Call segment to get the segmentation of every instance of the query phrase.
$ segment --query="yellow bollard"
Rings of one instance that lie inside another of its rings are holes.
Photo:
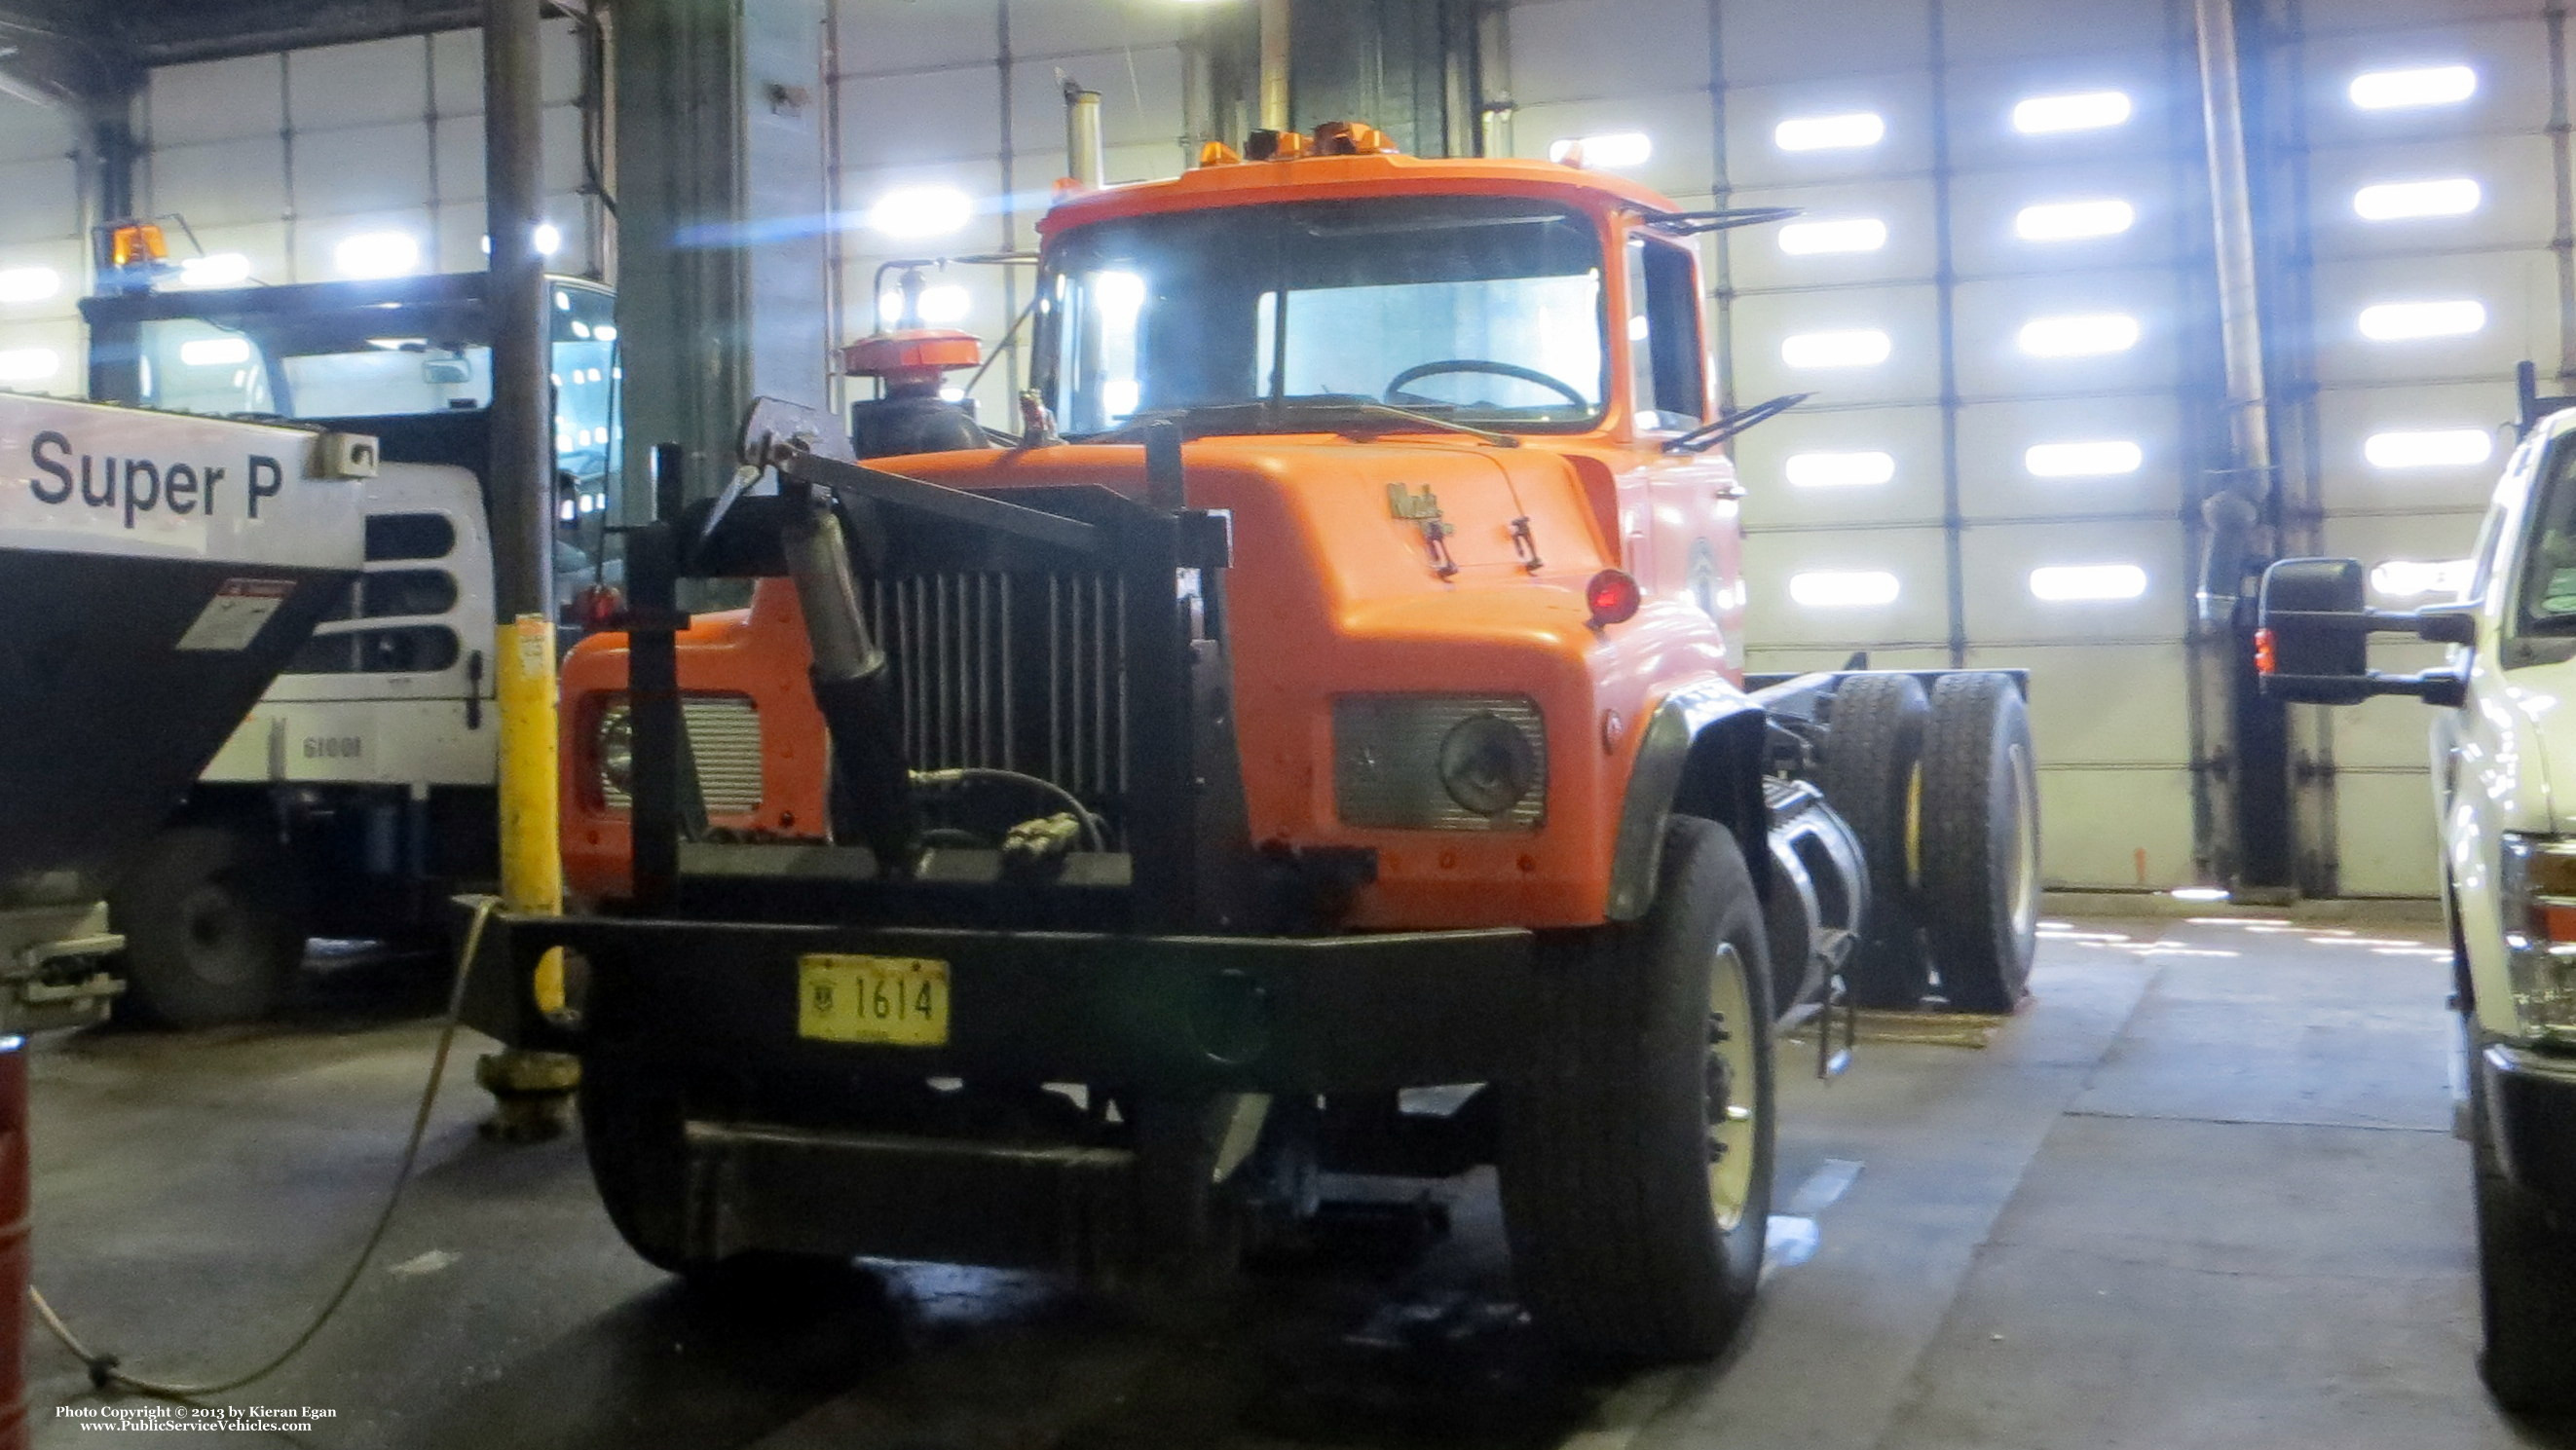
[[[496,632],[496,700],[500,734],[498,806],[503,909],[518,914],[560,915],[564,904],[559,811],[559,699],[554,626],[544,616],[528,614],[501,625]],[[486,1135],[510,1141],[540,1141],[560,1135],[566,1127],[571,1096],[579,1081],[579,1061],[569,1055],[509,1048],[478,1060],[477,1081],[496,1098],[495,1114],[482,1127]],[[549,951],[538,966],[534,990],[539,1006],[553,1012],[566,1004],[562,950]]]

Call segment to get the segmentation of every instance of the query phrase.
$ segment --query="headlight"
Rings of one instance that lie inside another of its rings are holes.
[[[2576,839],[2507,834],[2503,839],[2501,886],[2505,944],[2517,1018],[2526,1033],[2576,1041]]]
[[[1344,824],[1368,827],[1453,830],[1531,829],[1544,819],[1546,775],[1545,729],[1537,706],[1527,698],[1421,694],[1345,696],[1334,704],[1336,810]]]
[[[633,721],[631,711],[623,704],[603,710],[598,724],[594,744],[597,766],[604,793],[621,800],[631,794],[633,779]]]

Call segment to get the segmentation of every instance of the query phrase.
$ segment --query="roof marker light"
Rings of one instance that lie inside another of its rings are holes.
[[[1791,597],[1797,603],[1808,608],[1849,608],[1882,607],[1892,603],[1899,597],[1900,585],[1897,575],[1882,571],[1811,571],[1793,575],[1789,582]]]
[[[1869,366],[1884,362],[1891,354],[1892,344],[1886,332],[1870,329],[1857,329],[1793,335],[1782,340],[1781,357],[1786,366],[1805,369]]]
[[[2110,90],[2028,98],[2018,103],[2012,111],[2012,125],[2023,134],[2044,134],[2105,128],[2126,123],[2134,110],[2129,95],[2115,90]]]
[[[1782,226],[1777,233],[1778,246],[1785,255],[1800,255],[1868,252],[1883,249],[1888,237],[1887,224],[1876,218],[1853,218],[1799,222]]]
[[[1891,481],[1895,473],[1895,459],[1885,451],[1859,451],[1855,452],[1817,452],[1792,455],[1785,461],[1784,470],[1787,481],[1794,487],[1834,487],[1883,485]]]
[[[2026,353],[2039,357],[2071,357],[2101,355],[2125,351],[2135,346],[2141,333],[2137,319],[2123,314],[2091,314],[2039,318],[2023,325],[2018,336],[2019,347]]]
[[[2136,211],[2129,202],[2115,198],[2031,205],[2022,209],[2015,218],[2015,233],[2026,241],[2051,241],[2083,239],[2121,234],[2133,227]]]
[[[1549,147],[1549,159],[1563,164],[1613,170],[1642,166],[1651,158],[1653,149],[1651,137],[1645,133],[1632,131],[1558,140]]]
[[[2474,300],[2443,300],[2378,304],[2364,308],[2357,319],[2361,335],[2376,341],[2397,341],[2471,334],[2484,329],[2488,315],[2482,303]]]
[[[2143,450],[2135,441],[2105,440],[2035,444],[2025,451],[2025,468],[2032,476],[2045,478],[2118,476],[2137,472],[2143,464]]]
[[[2481,428],[2388,431],[2372,435],[2364,441],[2364,457],[2372,466],[2390,470],[2403,469],[2476,466],[2490,460],[2495,442],[2491,433]]]
[[[2467,65],[2450,65],[2367,72],[2356,75],[2349,84],[2348,95],[2352,105],[2365,110],[2403,109],[2462,103],[2475,94],[2478,83],[2477,73]]]
[[[1863,148],[1875,145],[1884,138],[1886,128],[1882,117],[1872,111],[1784,119],[1775,126],[1774,139],[1779,149],[1792,152]]]
[[[2363,186],[2354,193],[2352,204],[2356,214],[2366,221],[2385,221],[2459,215],[2475,211],[2483,201],[2481,184],[2472,178],[2447,178],[2417,181],[2380,183]]]
[[[2143,568],[2132,564],[2047,565],[2030,571],[2027,584],[2033,596],[2046,602],[2114,601],[2136,598],[2144,594],[2149,580]]]

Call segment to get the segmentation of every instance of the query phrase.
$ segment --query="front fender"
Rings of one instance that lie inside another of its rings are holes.
[[[1769,866],[1762,784],[1766,712],[1728,679],[1713,675],[1674,688],[1657,703],[1646,725],[1622,805],[1610,878],[1607,915],[1613,920],[1638,920],[1653,905],[1666,820],[1675,812],[1717,819],[1735,834],[1758,890],[1767,894]]]

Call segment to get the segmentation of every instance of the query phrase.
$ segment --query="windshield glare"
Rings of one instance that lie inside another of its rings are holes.
[[[1520,429],[1582,427],[1600,416],[1606,381],[1600,240],[1584,214],[1530,200],[1481,197],[1392,199],[1233,207],[1099,222],[1064,235],[1050,250],[1042,291],[1041,380],[1066,434],[1106,432],[1137,414],[1273,400],[1378,401],[1485,426]]]

